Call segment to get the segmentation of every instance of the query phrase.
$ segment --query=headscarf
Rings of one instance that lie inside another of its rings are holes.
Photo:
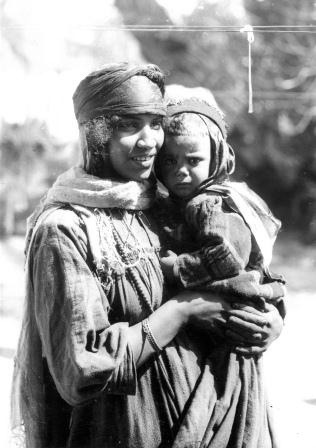
[[[91,73],[80,82],[73,95],[74,110],[78,123],[81,124],[102,115],[147,113],[165,116],[166,112],[163,100],[164,90],[164,76],[157,66],[150,64],[135,66],[131,66],[126,63],[120,63],[118,64],[109,64],[102,68]]]

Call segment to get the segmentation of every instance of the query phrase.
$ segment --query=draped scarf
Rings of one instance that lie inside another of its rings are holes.
[[[264,264],[266,267],[270,264],[272,257],[272,253],[273,247],[277,234],[281,227],[281,222],[275,218],[265,202],[252,190],[243,182],[232,182],[227,180],[220,184],[216,184],[213,179],[209,179],[201,184],[195,195],[207,192],[219,193],[227,204],[241,215],[254,237],[263,257]]]
[[[117,208],[131,210],[144,210],[151,207],[155,198],[155,184],[152,180],[134,181],[104,179],[88,174],[80,167],[76,166],[61,174],[37,207],[27,221],[26,254],[28,251],[34,228],[44,211],[65,204],[69,204],[92,208]]]

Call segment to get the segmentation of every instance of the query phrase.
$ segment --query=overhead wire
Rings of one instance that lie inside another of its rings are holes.
[[[68,28],[76,28],[83,29],[87,28],[95,30],[112,31],[129,31],[152,32],[160,31],[179,32],[226,32],[239,33],[241,29],[241,26],[220,26],[198,25],[165,25],[149,24],[145,25],[141,24],[112,26],[96,25],[82,25],[68,26],[63,24],[60,26],[65,26]],[[316,34],[316,25],[252,25],[253,32],[270,33],[309,33]],[[45,28],[48,24],[42,24],[40,25],[1,25],[0,28],[4,29],[41,28]],[[50,23],[49,26],[55,26],[54,24]]]
[[[246,33],[248,42],[248,112],[253,113],[253,96],[258,97],[258,92],[253,93],[252,82],[252,69],[251,71],[252,60],[251,47],[254,41],[254,33],[293,33],[316,34],[316,25],[246,25],[243,27],[232,25],[188,25],[144,24],[127,25],[112,26],[94,25],[96,26],[86,25],[66,26],[67,28],[84,29],[88,28],[93,30],[117,32],[118,31],[145,32],[192,32],[200,32],[215,33],[219,32],[230,33]],[[23,25],[1,25],[0,29],[21,29],[23,28],[40,29],[47,26],[42,24],[40,25],[27,26]],[[54,24],[49,25],[54,26]]]

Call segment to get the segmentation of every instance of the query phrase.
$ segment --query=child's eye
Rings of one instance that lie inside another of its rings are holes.
[[[191,166],[197,166],[199,164],[200,160],[201,159],[195,158],[189,158],[188,161]]]
[[[175,159],[174,159],[170,157],[165,157],[163,160],[163,165],[165,166],[169,166],[169,167],[174,165],[176,163]]]

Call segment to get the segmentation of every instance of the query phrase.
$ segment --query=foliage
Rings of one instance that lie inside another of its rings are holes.
[[[314,62],[316,55],[315,34],[303,33],[266,33],[255,33],[255,42],[253,46],[253,73],[255,97],[255,116],[250,118],[242,115],[234,134],[238,145],[242,148],[241,157],[244,167],[249,173],[248,179],[269,201],[287,225],[300,226],[310,234],[309,240],[316,240],[316,234],[310,226],[316,219],[316,186],[315,182],[316,170],[312,176],[307,175],[306,167],[315,152],[315,99],[316,73]],[[294,26],[310,24],[315,12],[315,3],[310,0],[303,0],[299,3],[283,0],[277,2],[244,0],[250,23],[254,25],[287,25]],[[302,214],[302,206],[307,200],[310,204],[311,212],[308,218]],[[312,172],[316,168],[311,165]]]
[[[119,0],[107,7],[108,15],[104,15],[104,7],[98,17],[90,11],[89,20],[96,20],[95,25],[87,28],[69,28],[65,35],[56,35],[54,40],[45,40],[48,35],[43,29],[14,26],[18,23],[6,7],[12,0],[2,0],[0,5],[3,28],[0,55],[3,61],[3,75],[11,68],[22,73],[18,80],[31,78],[32,73],[70,73],[74,71],[87,71],[91,68],[110,61],[131,60],[138,62],[144,59],[159,65],[168,73],[167,84],[182,84],[189,87],[201,86],[211,90],[226,115],[229,126],[229,139],[237,154],[237,178],[245,180],[268,201],[273,210],[284,222],[284,227],[295,226],[301,228],[309,241],[316,241],[316,178],[315,147],[315,97],[316,73],[314,62],[316,55],[315,34],[303,33],[281,33],[255,32],[255,40],[252,46],[252,73],[254,96],[254,114],[247,113],[248,99],[248,47],[246,36],[238,32],[177,32],[111,31],[102,29],[102,25],[120,27],[123,23],[129,25],[169,25],[173,23],[166,10],[155,0]],[[16,189],[15,207],[23,208],[21,204],[39,195],[65,162],[64,151],[41,123],[29,119],[22,125],[3,125],[1,141],[0,192],[2,198]],[[192,14],[181,18],[181,25],[236,26],[242,28],[247,22],[256,25],[307,25],[315,23],[316,9],[314,0],[295,2],[288,0],[224,0],[200,1]],[[53,44],[57,40],[58,48],[47,46],[45,42]],[[236,15],[236,3],[241,7]],[[13,102],[16,95],[11,95]]]
[[[137,31],[135,35],[141,44],[143,55],[148,61],[158,64],[167,74],[167,84],[182,84],[188,87],[202,86],[221,93],[215,96],[219,103],[230,117],[230,121],[234,121],[235,117],[244,106],[247,100],[245,94],[247,81],[246,76],[247,72],[244,66],[240,67],[240,62],[247,51],[247,47],[244,37],[238,33],[236,39],[230,39],[230,35],[223,33],[211,33],[200,31],[196,32],[180,31],[176,32],[168,31],[147,32]],[[116,4],[123,16],[125,24],[169,25],[171,21],[166,11],[154,0],[147,0],[145,9],[143,0],[116,0]],[[237,19],[226,7],[228,2],[224,1],[225,5],[203,2],[190,16],[183,19],[183,25],[237,25]]]
[[[19,230],[18,216],[26,217],[54,179],[71,161],[69,154],[65,154],[65,148],[57,143],[47,130],[46,125],[36,120],[29,120],[22,124],[13,124],[3,123],[0,144],[0,175],[1,179],[0,190],[0,202],[3,214],[0,224],[0,235],[7,235]]]
[[[205,32],[171,32],[135,33],[141,44],[144,57],[170,71],[168,83],[179,83],[188,86],[203,86],[211,90],[226,114],[230,127],[229,139],[237,154],[237,178],[245,180],[266,199],[274,211],[284,222],[284,227],[298,226],[309,235],[308,241],[316,240],[316,211],[316,172],[309,162],[315,151],[315,97],[316,71],[313,62],[316,56],[315,34],[301,33],[255,33],[255,41],[252,47],[252,72],[254,95],[254,114],[247,114],[247,93],[248,89],[247,68],[248,45],[244,34]],[[297,3],[286,0],[273,1],[259,0],[244,0],[244,16],[241,24],[250,23],[254,25],[308,25],[315,14],[315,1],[307,0]],[[182,25],[206,25],[211,26],[240,25],[240,17],[234,15],[229,1],[201,2],[191,16],[183,19]],[[133,0],[133,8],[128,8],[126,0],[115,0],[127,23],[148,23],[148,11],[144,13],[142,0]],[[151,23],[167,24],[171,22],[166,13],[154,0],[150,0],[145,4],[152,11]],[[308,216],[301,220],[304,207],[309,209]],[[310,166],[311,173],[307,174],[306,165]]]

